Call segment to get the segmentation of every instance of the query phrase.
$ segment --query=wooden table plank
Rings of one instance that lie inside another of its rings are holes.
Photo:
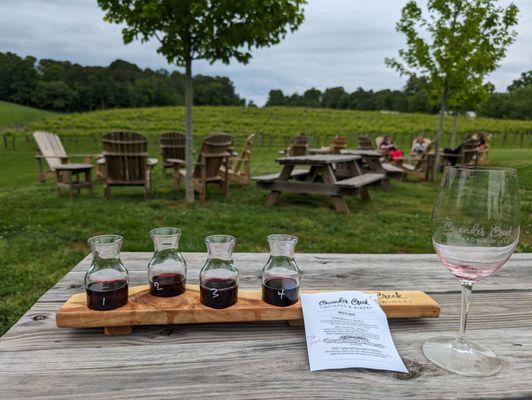
[[[450,399],[503,399],[532,397],[532,384],[529,378],[532,362],[532,254],[517,254],[494,276],[477,285],[468,326],[469,336],[480,341],[501,356],[505,364],[499,375],[484,379],[459,377],[448,373],[430,364],[421,354],[421,344],[429,337],[457,332],[460,303],[459,286],[434,255],[388,255],[296,254],[303,271],[302,284],[305,288],[342,289],[370,289],[384,286],[427,291],[442,305],[442,313],[439,319],[391,321],[390,326],[397,348],[411,370],[409,375],[374,371],[348,370],[309,372],[303,327],[289,327],[282,323],[223,324],[139,327],[131,335],[107,337],[98,329],[60,329],[55,326],[54,313],[70,295],[82,290],[83,275],[90,262],[89,256],[40,299],[0,341],[0,399],[71,399],[99,397],[113,399],[150,398],[202,398],[221,395],[233,398],[316,399],[320,398],[417,399],[433,398]],[[268,254],[235,253],[235,261],[241,273],[241,287],[258,288],[261,268]],[[122,258],[129,270],[132,284],[142,284],[147,280],[146,265],[152,253],[123,253]],[[199,270],[205,260],[205,253],[186,253],[189,283],[196,283]]]
[[[338,155],[325,154],[321,155],[310,155],[296,156],[276,158],[276,162],[281,164],[308,165],[325,165],[333,163],[337,163],[357,161],[361,158],[359,155]]]

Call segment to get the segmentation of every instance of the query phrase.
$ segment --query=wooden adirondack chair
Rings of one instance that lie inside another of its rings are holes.
[[[336,135],[333,139],[330,146],[330,153],[333,154],[340,154],[342,149],[343,150],[347,148],[348,141],[347,137],[338,135]]]
[[[443,171],[449,164],[457,165],[458,166],[477,165],[480,158],[479,144],[479,140],[469,137],[464,140],[460,146],[458,152],[456,153],[457,149],[455,149],[453,153],[449,153],[442,150],[440,154],[441,154],[441,167]]]
[[[358,139],[358,149],[363,150],[371,150],[373,149],[371,141],[371,138],[368,136],[359,136]]]
[[[173,168],[174,163],[178,160],[184,164],[186,158],[185,153],[186,141],[184,133],[174,132],[165,132],[160,137],[160,145],[161,155],[163,162],[163,170],[170,168]]]
[[[308,137],[304,133],[299,135],[292,138],[289,147],[283,152],[287,156],[298,156],[307,154],[308,146]]]
[[[161,155],[163,162],[163,174],[168,167],[173,169],[172,178],[173,176],[173,186],[175,190],[179,190],[181,179],[180,169],[184,167],[186,163],[186,139],[184,134],[177,132],[166,132],[161,135],[160,140],[160,145]]]
[[[104,151],[103,156],[105,161],[103,165],[104,170],[103,183],[106,197],[110,199],[112,186],[144,186],[146,200],[151,192],[151,170],[157,163],[157,159],[149,159],[147,149],[147,141],[145,137],[135,132],[117,131],[105,134],[102,139],[103,147]]]
[[[433,150],[433,146],[435,146],[435,141],[428,144],[423,154],[419,158],[410,160],[413,162],[409,163],[401,162],[400,166],[406,173],[417,177],[421,179],[426,181],[433,180],[433,168],[435,160],[435,155]]]
[[[462,144],[457,163],[457,165],[463,166],[472,165],[478,165],[478,161],[480,157],[479,148],[478,150],[479,145],[479,141],[476,139],[466,139]]]
[[[255,135],[256,134],[250,134],[247,138],[240,155],[232,159],[230,167],[228,174],[229,181],[236,183],[241,184],[248,188],[250,180],[250,160],[251,148]],[[223,164],[221,168],[221,174],[225,173]]]
[[[228,195],[229,165],[229,160],[232,154],[230,151],[233,145],[233,139],[230,135],[224,134],[212,134],[203,140],[198,157],[198,161],[195,166],[193,178],[194,186],[194,190],[199,193],[199,198],[202,202],[206,200],[206,195],[207,185],[212,183],[217,185],[222,188],[224,195]],[[185,175],[185,170],[180,171],[183,178]],[[222,172],[222,166],[224,167]]]
[[[46,178],[50,176],[55,176],[55,169],[58,165],[69,163],[71,157],[79,157],[83,158],[85,163],[91,163],[93,157],[97,155],[87,154],[67,154],[58,135],[48,132],[38,131],[33,133],[33,135],[37,148],[36,158],[38,163],[38,180],[41,182],[45,182]],[[48,166],[48,170],[45,171],[43,159]]]

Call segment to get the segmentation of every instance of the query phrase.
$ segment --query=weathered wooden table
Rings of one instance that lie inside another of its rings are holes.
[[[303,271],[302,285],[308,289],[419,289],[427,292],[442,305],[440,319],[390,320],[390,326],[394,341],[410,372],[406,374],[351,369],[314,372],[309,371],[304,331],[303,327],[290,327],[285,323],[213,324],[173,326],[136,327],[131,335],[104,336],[101,329],[60,329],[55,326],[55,313],[69,296],[83,290],[83,276],[91,261],[88,256],[41,298],[0,340],[0,399],[122,399],[145,398],[168,399],[197,399],[221,397],[231,399],[428,399],[532,399],[532,254],[517,254],[494,276],[476,285],[468,327],[468,336],[487,346],[502,358],[505,366],[497,376],[482,379],[457,376],[439,369],[425,359],[421,351],[422,342],[434,336],[456,334],[459,323],[460,301],[459,284],[434,255],[381,255],[297,254],[297,260]],[[267,254],[235,253],[235,262],[241,273],[240,285],[244,288],[258,288],[261,268],[268,258]],[[122,258],[130,273],[131,285],[144,284],[147,279],[146,266],[152,253],[123,253]],[[186,253],[189,282],[196,283],[206,255],[201,253]]]
[[[56,177],[56,190],[59,195],[62,187],[68,191],[70,197],[71,199],[75,190],[79,194],[81,188],[87,188],[92,192],[92,178],[91,174],[93,165],[89,163],[65,163],[67,164],[62,164],[55,167]],[[80,180],[80,175],[84,174],[84,180]]]
[[[268,207],[274,206],[282,192],[287,192],[305,194],[320,194],[330,196],[337,212],[349,213],[349,209],[343,197],[360,193],[363,200],[369,200],[370,197],[366,187],[371,184],[382,181],[387,179],[385,173],[364,173],[359,163],[361,156],[355,155],[327,155],[314,155],[283,157],[275,160],[283,166],[281,173],[252,177],[259,187],[272,191],[264,203]],[[340,168],[344,179],[338,179],[337,173]],[[295,170],[296,165],[308,168],[305,170]],[[302,180],[289,179],[301,176]]]
[[[361,149],[343,149],[340,154],[351,155],[357,155],[361,156],[368,169],[373,172],[384,173],[388,175],[394,175],[398,177],[402,180],[406,177],[406,172],[398,166],[393,164],[389,162],[381,162],[381,159],[383,156],[381,152],[377,150]]]

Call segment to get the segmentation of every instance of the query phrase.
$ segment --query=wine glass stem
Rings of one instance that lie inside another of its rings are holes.
[[[468,281],[462,281],[461,285],[462,287],[461,317],[459,335],[457,339],[457,344],[463,344],[465,337],[466,332],[467,318],[470,304],[470,300],[472,292],[473,283]]]

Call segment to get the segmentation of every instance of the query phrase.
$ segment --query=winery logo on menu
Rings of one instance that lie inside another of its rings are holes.
[[[342,297],[337,298],[339,299],[331,300],[321,300],[318,304],[321,308],[325,308],[339,306],[351,308],[353,306],[357,306],[358,309],[361,306],[370,306],[368,299],[361,300],[354,296],[351,300],[346,299]]]

